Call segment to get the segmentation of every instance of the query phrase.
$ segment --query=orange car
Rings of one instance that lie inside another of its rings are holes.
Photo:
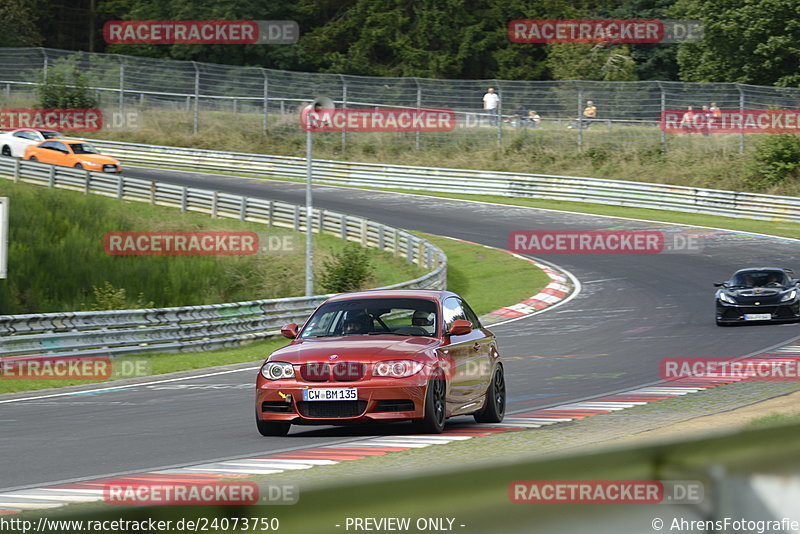
[[[119,161],[112,157],[100,154],[94,147],[85,141],[74,139],[50,139],[36,145],[28,146],[22,159],[57,165],[73,167],[93,171],[115,173],[121,173],[121,167]]]

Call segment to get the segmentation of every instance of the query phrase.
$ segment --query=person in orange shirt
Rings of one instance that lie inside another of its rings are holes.
[[[592,121],[596,117],[597,109],[592,101],[587,101],[586,107],[584,109],[580,127],[583,129],[588,129]]]

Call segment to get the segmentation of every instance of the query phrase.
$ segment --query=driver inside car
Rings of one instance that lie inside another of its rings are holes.
[[[372,327],[372,321],[364,312],[348,312],[346,319],[345,317],[343,332],[344,335],[360,334],[365,334],[371,331]]]

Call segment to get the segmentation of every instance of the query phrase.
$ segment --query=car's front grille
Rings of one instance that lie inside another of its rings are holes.
[[[391,412],[412,411],[415,409],[413,400],[400,399],[396,400],[378,400],[374,412]]]
[[[367,405],[367,401],[301,401],[296,403],[298,410],[303,416],[313,418],[337,418],[356,417],[364,413]]]
[[[358,362],[338,362],[331,364],[324,362],[312,362],[300,366],[300,375],[303,380],[314,382],[350,382],[359,380],[364,377],[366,370],[366,364]]]

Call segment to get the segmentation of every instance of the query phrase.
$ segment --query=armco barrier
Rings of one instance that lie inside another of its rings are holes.
[[[276,334],[280,327],[289,322],[301,322],[328,296],[320,295],[208,305],[153,309],[74,312],[0,316],[0,356],[44,355],[49,356],[117,355],[140,352],[186,352],[232,346]],[[215,217],[224,217],[263,223],[269,226],[304,231],[307,223],[304,209],[297,205],[240,196],[194,188],[0,157],[0,176],[22,182],[92,193],[122,199],[176,207],[182,210],[208,213]],[[311,224],[314,232],[331,234],[370,247],[388,251],[430,271],[425,275],[387,288],[445,289],[446,285],[446,255],[433,244],[408,232],[359,217],[323,210],[314,210]]]
[[[583,202],[687,212],[741,218],[799,222],[800,218],[800,198],[649,183],[580,177],[442,168],[417,167],[324,160],[314,160],[314,181],[322,183],[440,192],[450,192]],[[120,158],[127,164],[154,165],[210,172],[219,171],[301,180],[305,178],[305,158],[249,154],[92,140],[95,145]]]

